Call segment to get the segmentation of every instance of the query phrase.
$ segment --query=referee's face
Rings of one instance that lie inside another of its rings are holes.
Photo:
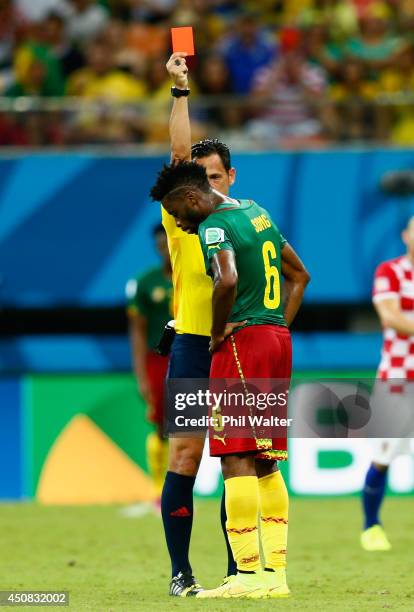
[[[234,182],[235,178],[235,170],[233,167],[227,172],[220,157],[217,153],[214,153],[206,157],[196,158],[193,160],[197,163],[201,165],[205,168],[210,185],[214,189],[225,195],[228,195],[231,186]]]

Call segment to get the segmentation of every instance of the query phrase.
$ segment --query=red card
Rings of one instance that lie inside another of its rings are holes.
[[[172,42],[172,46],[173,52],[186,52],[190,56],[195,55],[193,29],[190,25],[185,27],[181,27],[171,28]]]

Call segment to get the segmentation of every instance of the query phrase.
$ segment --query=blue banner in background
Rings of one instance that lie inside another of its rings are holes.
[[[125,335],[110,336],[64,335],[51,336],[25,336],[0,339],[0,373],[66,373],[122,372],[131,370],[132,366],[129,341]],[[376,368],[380,352],[382,338],[380,333],[301,333],[293,332],[293,362],[294,370],[372,370]]]
[[[114,305],[123,303],[125,284],[129,277],[155,263],[156,257],[151,236],[151,228],[160,218],[159,205],[149,201],[148,192],[165,157],[132,156],[102,157],[80,153],[43,154],[0,159],[0,304],[45,307],[59,305]],[[237,180],[231,194],[235,197],[254,199],[270,211],[276,223],[304,260],[313,278],[305,297],[308,302],[362,302],[369,301],[373,270],[380,261],[399,255],[403,249],[400,239],[400,231],[405,220],[414,210],[414,198],[399,199],[386,196],[379,189],[379,181],[386,171],[414,168],[414,150],[346,151],[325,150],[318,152],[235,154],[233,162],[237,170]]]

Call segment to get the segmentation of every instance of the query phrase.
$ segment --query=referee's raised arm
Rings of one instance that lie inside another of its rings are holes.
[[[171,163],[181,160],[187,161],[191,161],[191,129],[188,108],[188,97],[189,93],[188,78],[188,69],[185,58],[187,54],[183,52],[177,52],[172,54],[166,65],[169,74],[172,80],[172,86],[171,91],[174,101],[170,118],[169,127],[171,146]]]

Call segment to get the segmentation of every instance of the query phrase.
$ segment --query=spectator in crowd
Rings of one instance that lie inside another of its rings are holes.
[[[13,56],[13,48],[17,41],[18,31],[19,28],[22,24],[22,19],[18,12],[13,4],[12,0],[0,0],[0,70],[11,65]]]
[[[330,87],[330,97],[333,103],[334,115],[332,126],[334,137],[339,140],[369,140],[376,136],[375,130],[377,126],[375,114],[375,97],[378,89],[373,82],[367,79],[367,70],[362,62],[354,58],[348,58],[341,66],[338,76],[338,82]]]
[[[15,83],[7,90],[6,95],[11,97],[22,96],[43,96],[56,97],[64,95],[64,80],[60,63],[45,43],[40,42],[28,42],[22,45],[16,53],[14,63]]]
[[[211,54],[203,57],[200,64],[199,71],[199,77],[200,93],[204,95],[223,95],[231,93],[231,79],[228,67],[222,57],[218,54]]]
[[[344,49],[346,54],[364,61],[370,68],[372,78],[376,78],[378,71],[391,65],[403,47],[404,43],[400,37],[393,34],[390,30],[390,23],[391,13],[389,8],[385,2],[379,2],[375,1],[366,7],[360,19],[360,35],[349,40],[345,45]]]
[[[229,71],[226,64],[220,55],[216,54],[212,54],[204,57],[201,62],[199,68],[199,83],[201,96],[228,96],[231,91],[231,81]],[[226,104],[221,100],[216,102],[214,98],[207,101],[207,105],[200,110],[199,117],[201,120],[221,128],[226,127],[226,120],[228,117],[226,111]],[[232,104],[236,106],[240,107],[235,103]]]
[[[112,19],[101,33],[100,38],[108,45],[108,52],[112,59],[114,66],[130,74],[139,79],[144,77],[146,70],[146,58],[142,52],[138,49],[132,48],[127,44],[128,30],[128,26],[119,20]]]
[[[330,38],[338,42],[342,41],[358,34],[359,27],[358,22],[358,10],[353,0],[315,0],[309,4],[307,8],[300,12],[298,22],[302,27],[307,28],[313,25],[323,23],[328,27]]]
[[[14,77],[12,68],[14,47],[17,43],[19,36],[22,32],[24,22],[19,12],[13,4],[12,0],[0,0],[0,95],[6,91],[11,86],[14,81]]]
[[[258,118],[249,123],[249,132],[253,138],[267,144],[289,144],[309,142],[320,138],[322,133],[321,110],[317,105],[326,90],[326,76],[322,69],[309,63],[296,48],[283,53],[280,58],[268,67],[262,69],[256,76],[253,90],[257,104],[263,109],[258,112]]]
[[[414,45],[408,45],[395,61],[392,66],[383,72],[379,81],[379,86],[381,93],[392,96],[398,94],[399,98],[399,102],[390,106],[382,106],[383,112],[387,114],[388,124],[391,128],[391,138],[394,143],[405,146],[414,144],[414,106],[412,98],[414,91]]]
[[[70,0],[72,12],[68,21],[69,35],[72,41],[79,43],[85,43],[89,41],[100,33],[108,22],[109,16],[106,10],[101,5],[96,3],[95,0]]]
[[[231,81],[229,72],[225,62],[220,55],[213,54],[204,56],[199,67],[199,80],[200,94],[206,98],[206,105],[200,108],[197,116],[201,122],[207,124],[209,134],[217,130],[223,140],[232,147],[246,147],[247,140],[242,128],[246,114],[246,103],[244,99],[231,100],[229,104],[229,96],[231,92]],[[221,96],[218,100],[215,96]]]
[[[406,46],[402,52],[397,56],[391,66],[384,70],[379,80],[379,86],[382,93],[398,93],[398,92],[410,94],[414,92],[414,46],[410,44]]]
[[[47,15],[41,25],[42,38],[44,42],[59,61],[65,79],[73,72],[84,66],[84,57],[78,48],[70,43],[67,33],[66,23],[63,17],[58,13],[52,12]]]
[[[97,39],[88,46],[86,57],[87,61],[86,67],[74,72],[69,79],[67,85],[67,93],[72,96],[77,96],[105,101],[120,102],[127,102],[140,100],[145,96],[146,90],[145,84],[140,80],[114,66],[113,58],[104,39]]]
[[[162,54],[166,54],[169,41],[169,34],[167,29],[156,25],[139,23],[128,26],[127,33],[126,46],[132,51],[146,59],[157,57]]]
[[[336,41],[329,38],[329,33],[328,26],[323,21],[309,26],[303,31],[304,45],[304,51],[306,56],[310,62],[323,68],[333,79],[337,75],[343,55],[341,47]]]
[[[233,92],[237,94],[248,94],[251,90],[254,78],[258,70],[266,66],[275,58],[276,52],[275,42],[268,37],[264,31],[260,29],[257,17],[252,14],[244,14],[239,18],[236,31],[236,34],[232,35],[219,47],[219,51],[223,56],[229,70]]]

